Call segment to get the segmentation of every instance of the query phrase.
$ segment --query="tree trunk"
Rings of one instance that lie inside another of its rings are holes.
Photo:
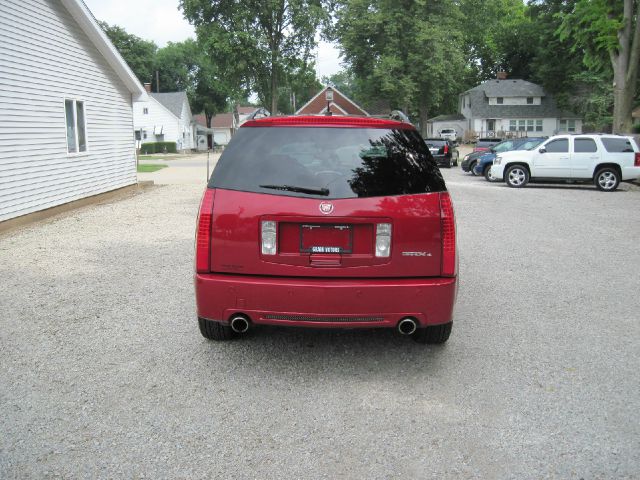
[[[419,108],[419,112],[420,132],[422,137],[425,138],[427,137],[427,129],[428,111],[427,107],[423,105],[422,104]]]
[[[213,114],[214,113],[207,110],[205,110],[205,112],[206,124],[207,128],[211,128],[211,125]]]
[[[624,10],[622,27],[618,32],[618,52],[609,51],[614,74],[613,85],[614,101],[613,124],[613,133],[630,133],[632,128],[632,112],[638,76],[638,64],[640,60],[640,3],[635,14],[635,23],[633,7],[634,0],[624,0]]]
[[[277,115],[278,95],[277,70],[277,67],[274,65],[272,65],[271,80],[271,115]]]

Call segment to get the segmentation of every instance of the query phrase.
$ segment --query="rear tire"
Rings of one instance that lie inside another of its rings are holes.
[[[523,165],[517,164],[518,165],[513,165],[507,168],[504,177],[505,177],[505,181],[509,187],[516,188],[521,188],[527,185],[529,181],[529,171]]]
[[[452,322],[444,324],[426,327],[424,328],[419,328],[412,336],[414,341],[421,344],[443,344],[449,339],[452,329]]]
[[[458,167],[459,158],[459,154],[456,154],[454,165],[456,167]]]
[[[203,336],[209,340],[224,341],[230,340],[236,338],[237,334],[232,330],[230,326],[214,321],[198,317],[200,331]]]
[[[594,183],[597,188],[602,191],[610,192],[616,190],[620,182],[620,177],[618,172],[614,168],[606,167],[599,170],[596,174],[594,178]]]

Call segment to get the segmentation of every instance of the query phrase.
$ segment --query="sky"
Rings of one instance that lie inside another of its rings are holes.
[[[118,25],[130,33],[147,40],[153,40],[160,48],[170,41],[176,42],[195,37],[194,29],[183,17],[178,8],[178,0],[83,0],[97,19],[104,21],[111,25]],[[337,72],[341,70],[338,49],[333,45],[321,41],[317,53],[316,72],[319,79]]]

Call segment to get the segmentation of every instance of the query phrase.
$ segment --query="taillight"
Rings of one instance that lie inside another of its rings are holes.
[[[376,231],[376,242],[375,257],[390,257],[391,236],[392,228],[391,224],[387,223],[381,223],[377,224]]]
[[[636,152],[635,154],[635,158],[634,165],[636,167],[640,167],[640,152]]]
[[[449,192],[442,192],[440,196],[441,224],[442,234],[442,253],[441,276],[456,276],[456,241],[455,222],[453,206]]]
[[[198,223],[196,235],[196,271],[199,273],[205,273],[210,271],[211,241],[212,216],[213,210],[213,201],[214,191],[211,189],[207,189],[202,197],[198,218]]]
[[[443,152],[445,155],[448,154],[449,148],[447,144],[444,145],[444,150]]]
[[[277,226],[275,221],[261,221],[261,251],[263,255],[275,255],[277,252]]]

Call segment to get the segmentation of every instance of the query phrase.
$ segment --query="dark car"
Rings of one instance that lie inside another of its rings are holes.
[[[452,202],[443,178],[418,131],[410,123],[374,118],[338,116],[287,116],[249,120],[240,127],[223,152],[205,189],[198,215],[195,246],[195,294],[200,333],[209,340],[230,340],[260,325],[272,325],[323,328],[391,328],[421,343],[445,343],[450,335],[457,288],[457,261],[456,231]]]
[[[476,152],[472,152],[466,155],[463,159],[461,163],[461,167],[464,172],[470,172],[474,175],[473,169],[475,166],[479,157],[486,153],[485,151],[480,151]]]
[[[453,166],[458,166],[459,156],[458,150],[450,140],[439,138],[425,138],[425,142],[435,160],[438,165],[446,168],[450,168]]]
[[[510,151],[527,150],[534,148],[545,140],[548,137],[526,137],[524,138],[509,139],[501,142],[492,147],[489,152],[485,152],[478,158],[473,171],[474,175],[483,175],[487,181],[493,181],[493,179],[490,172],[491,166],[498,153]]]

